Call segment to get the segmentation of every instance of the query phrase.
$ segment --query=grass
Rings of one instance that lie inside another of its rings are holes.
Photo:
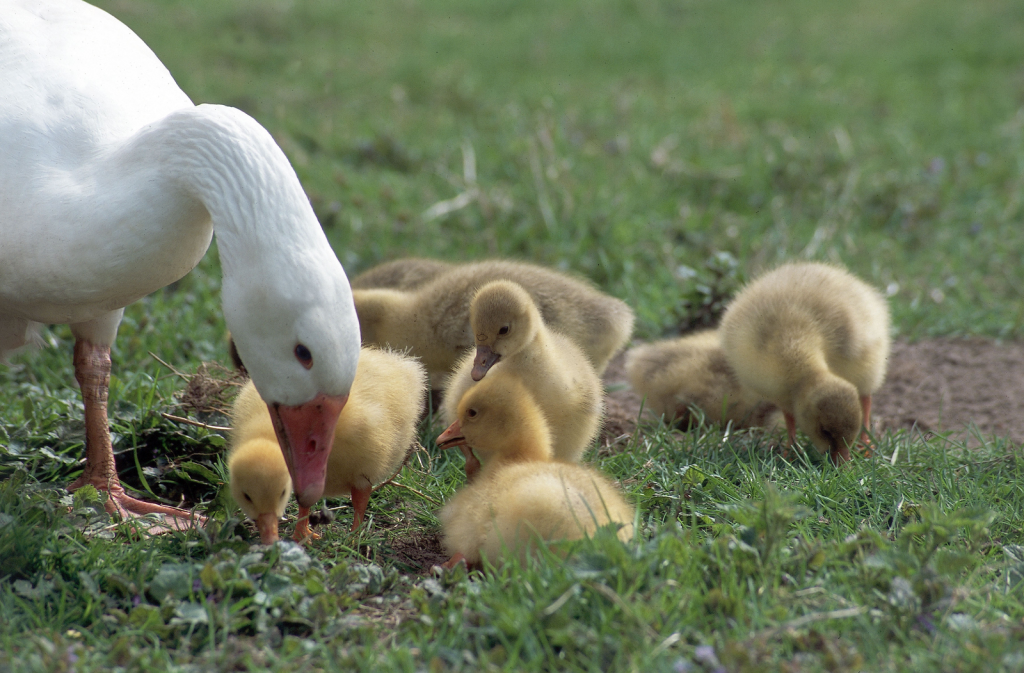
[[[409,253],[467,260],[490,255],[513,256],[580,272],[637,309],[639,337],[650,338],[709,322],[742,280],[784,258],[839,260],[889,294],[897,331],[903,338],[969,334],[1021,338],[1024,91],[1018,49],[1024,38],[1024,8],[1006,0],[815,3],[808,0],[548,3],[438,2],[111,2],[99,3],[140,33],[195,100],[237,105],[267,125],[289,155],[342,262],[351,274]],[[436,535],[435,503],[391,485],[374,496],[365,528],[347,533],[348,507],[312,550],[256,548],[223,486],[220,434],[167,421],[160,412],[193,413],[178,402],[185,383],[148,353],[189,374],[200,361],[227,361],[219,298],[219,269],[214,251],[184,280],[129,307],[115,348],[110,417],[124,481],[149,497],[205,503],[216,523],[207,530],[141,541],[101,513],[95,494],[58,490],[81,468],[81,401],[71,385],[70,332],[59,325],[46,333],[52,347],[19,356],[0,373],[0,668],[15,670],[159,670],[348,668],[402,670],[1019,670],[1024,664],[1024,478],[1019,450],[996,439],[971,452],[951,441],[901,434],[880,436],[877,454],[838,471],[803,453],[787,461],[769,451],[763,438],[705,428],[685,434],[648,424],[615,451],[596,450],[588,457],[617,479],[639,506],[641,536],[625,547],[608,536],[575,545],[565,563],[551,556],[480,575],[421,576],[411,573],[406,547]],[[427,450],[397,480],[439,501],[461,485],[460,461]],[[462,194],[466,205],[443,214],[438,206]],[[425,447],[441,428],[427,421],[420,434]]]

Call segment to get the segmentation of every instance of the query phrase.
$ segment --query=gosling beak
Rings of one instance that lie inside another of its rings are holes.
[[[333,443],[337,420],[347,401],[348,396],[329,396],[322,393],[305,404],[290,406],[273,403],[268,404],[273,425],[289,471],[298,503],[305,507],[311,507],[323,494],[327,463]]]
[[[461,427],[457,419],[443,432],[437,437],[436,442],[440,448],[445,449],[466,445],[466,440],[462,433]]]
[[[486,374],[492,366],[500,360],[501,355],[493,351],[489,346],[484,345],[477,347],[474,362],[474,366],[471,373],[473,381],[480,381]]]
[[[260,535],[261,543],[265,545],[272,544],[279,540],[278,529],[278,518],[275,513],[263,513],[257,517],[256,522]]]
[[[850,452],[847,446],[840,446],[833,444],[830,453],[830,457],[834,465],[841,465],[851,460]]]
[[[481,464],[479,460],[473,452],[471,447],[466,443],[466,439],[462,432],[459,422],[456,420],[440,435],[438,436],[436,441],[439,447],[443,449],[447,449],[455,447],[459,447],[465,458],[467,479],[472,480],[481,469]]]

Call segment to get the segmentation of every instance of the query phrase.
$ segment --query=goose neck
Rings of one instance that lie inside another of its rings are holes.
[[[267,131],[248,115],[233,108],[215,105],[202,105],[179,110],[141,131],[115,160],[127,171],[157,166],[182,194],[205,207],[219,242],[221,261],[226,276],[257,261],[291,256],[297,261],[312,250],[329,247],[298,179],[286,157]]]

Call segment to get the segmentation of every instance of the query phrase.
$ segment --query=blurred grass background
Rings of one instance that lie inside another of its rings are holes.
[[[898,330],[908,336],[973,333],[1010,337],[1021,334],[1024,164],[1024,6],[1016,2],[889,1],[821,2],[782,0],[754,3],[733,1],[467,2],[164,2],[102,2],[150,44],[194,101],[233,104],[252,114],[274,133],[295,165],[336,250],[351,275],[385,259],[414,254],[466,259],[503,254],[577,270],[638,308],[640,336],[653,337],[674,326],[688,290],[689,272],[718,250],[734,255],[746,275],[795,257],[840,261],[890,293]],[[456,197],[470,188],[473,199],[465,208],[428,221],[422,216],[432,204]],[[464,182],[463,147],[475,154],[475,184]]]

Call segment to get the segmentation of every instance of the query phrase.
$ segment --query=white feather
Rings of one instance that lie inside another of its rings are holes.
[[[35,323],[70,323],[75,336],[106,344],[113,342],[122,307],[182,277],[198,263],[216,233],[223,269],[223,308],[239,352],[264,399],[285,404],[302,404],[320,393],[346,395],[351,385],[359,350],[359,332],[347,277],[328,243],[290,164],[267,131],[245,113],[230,107],[192,104],[151,50],[123,24],[101,10],[77,0],[0,0],[0,353],[20,346]],[[307,371],[292,354],[298,342],[313,352],[314,366]]]

